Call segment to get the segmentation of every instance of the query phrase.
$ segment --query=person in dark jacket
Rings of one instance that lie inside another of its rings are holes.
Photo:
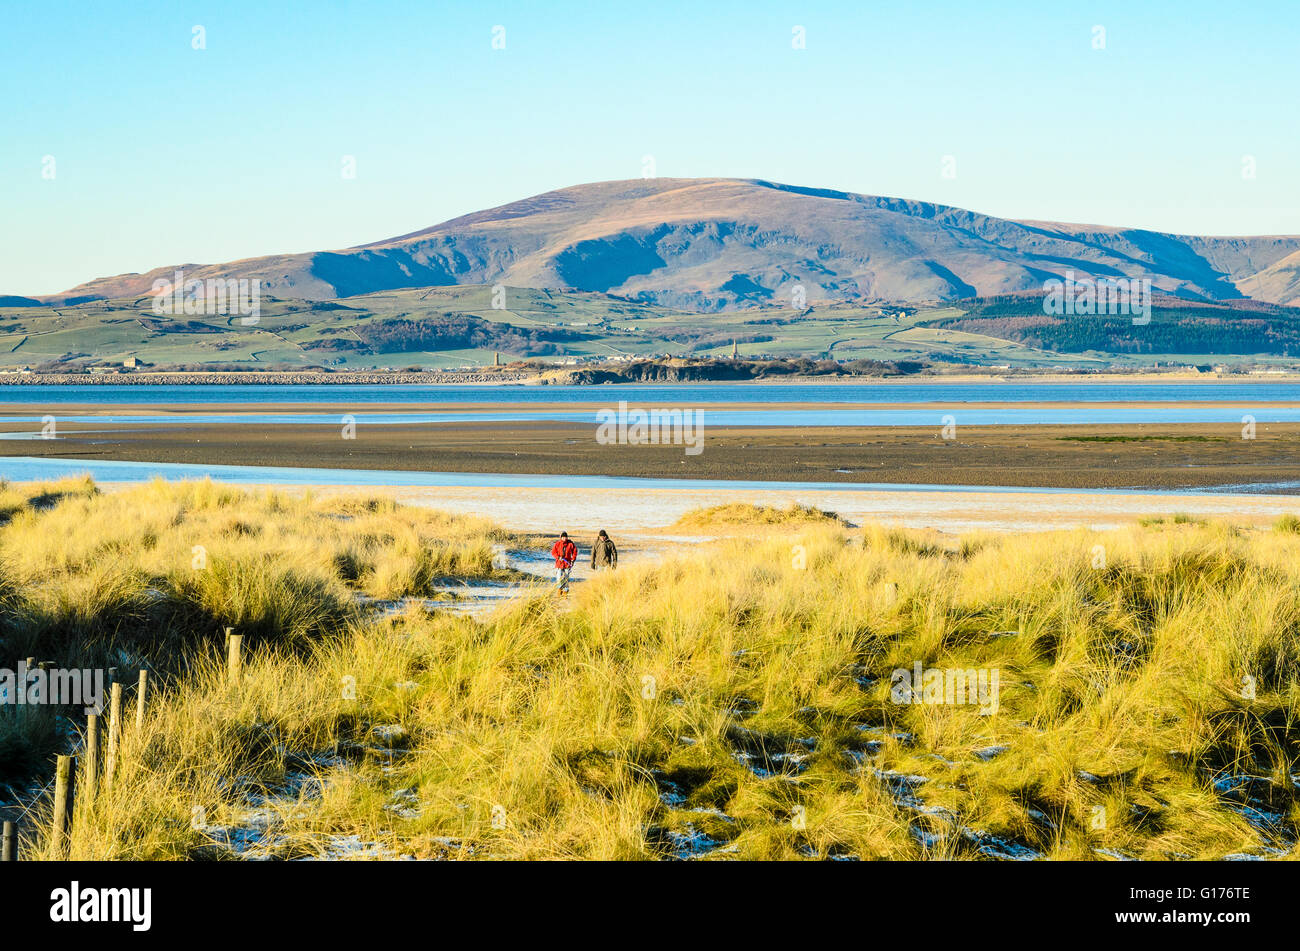
[[[569,593],[570,574],[578,556],[577,546],[568,538],[567,533],[563,531],[551,549],[551,555],[554,560],[556,571],[556,582],[559,593],[565,595]]]
[[[607,534],[605,530],[601,530],[596,541],[593,546],[591,564],[593,570],[606,567],[616,570],[618,561],[618,553],[614,544]]]

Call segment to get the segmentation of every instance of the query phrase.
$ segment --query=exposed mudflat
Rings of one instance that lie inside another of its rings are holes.
[[[1294,492],[1300,466],[1300,422],[1257,422],[1252,439],[1244,439],[1240,414],[1228,422],[965,426],[958,410],[952,439],[942,438],[938,409],[933,426],[709,426],[702,432],[702,451],[690,456],[683,445],[601,445],[593,424],[561,421],[477,421],[357,423],[354,438],[342,438],[342,425],[249,422],[193,423],[180,414],[174,422],[132,423],[120,418],[58,424],[56,439],[39,438],[39,421],[0,423],[0,455],[84,460],[429,472],[623,476],[680,479],[687,488],[691,479],[763,481],[1173,490],[1243,485],[1281,485],[1275,492]]]

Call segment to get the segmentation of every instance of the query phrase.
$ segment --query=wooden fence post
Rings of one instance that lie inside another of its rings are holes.
[[[17,860],[17,833],[16,824],[11,821],[4,821],[3,826],[2,842],[0,840],[0,862],[11,862]]]
[[[35,657],[29,657],[25,659],[25,672],[23,678],[23,682],[16,687],[22,692],[24,703],[16,707],[17,715],[20,721],[25,720],[29,714],[27,704],[26,706],[27,693],[31,684],[32,672],[35,668]]]
[[[142,730],[144,718],[147,686],[147,670],[140,670],[139,675],[136,710],[136,721],[135,723],[137,734]]]
[[[99,750],[99,716],[95,714],[88,714],[86,730],[86,750],[83,768],[83,794],[85,801],[89,804],[97,796],[98,780]]]
[[[52,851],[56,859],[66,858],[70,840],[75,757],[60,755],[57,759],[53,825],[52,830]]]
[[[230,634],[228,638],[228,655],[227,659],[229,684],[236,687],[240,682],[242,657],[241,659],[242,635]]]
[[[122,686],[120,682],[114,682],[111,687],[110,716],[108,734],[107,754],[104,773],[104,788],[107,792],[112,789],[121,733]]]

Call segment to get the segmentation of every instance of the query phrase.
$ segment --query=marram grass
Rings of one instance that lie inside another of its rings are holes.
[[[809,523],[844,523],[836,513],[822,510],[816,507],[792,503],[784,508],[743,503],[730,503],[691,510],[680,517],[675,523],[676,528],[704,528],[724,526],[753,526],[757,527]]]
[[[115,788],[77,809],[70,853],[77,858],[218,858],[243,854],[453,858],[1052,859],[1295,857],[1300,716],[1300,534],[1175,521],[1114,531],[950,539],[937,533],[799,523],[772,528],[764,537],[713,542],[654,564],[626,563],[575,588],[567,604],[530,592],[483,621],[428,611],[417,603],[382,618],[354,606],[368,584],[416,594],[440,573],[490,573],[492,526],[381,504],[248,495],[212,485],[152,486],[110,496],[74,491],[43,509],[20,503],[0,533],[6,654],[76,655],[78,639],[169,672],[139,733],[129,723]],[[895,671],[997,671],[996,711],[969,702],[899,702]],[[161,602],[171,625],[245,623],[259,631],[238,688],[226,683],[212,636],[139,626]],[[189,567],[195,531],[209,539],[207,570]],[[50,852],[45,818],[24,844],[38,856]]]

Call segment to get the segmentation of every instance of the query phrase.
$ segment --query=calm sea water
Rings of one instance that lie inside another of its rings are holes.
[[[727,403],[796,402],[806,403],[1025,402],[1137,402],[1294,401],[1300,406],[1300,383],[1236,381],[1204,383],[967,383],[741,384],[737,383],[579,386],[467,385],[182,385],[172,386],[92,385],[40,386],[0,385],[0,402],[52,407],[61,403],[103,403],[132,404],[233,402],[251,405],[281,402],[341,404],[422,402],[457,403],[616,402],[620,400],[642,403]]]
[[[1259,422],[1300,421],[1300,383],[1218,382],[1202,384],[966,383],[958,384],[749,384],[561,386],[347,385],[145,386],[0,386],[0,403],[31,406],[31,414],[11,411],[0,422],[36,422],[46,413],[77,424],[100,422],[178,423],[179,418],[147,412],[147,405],[162,403],[240,403],[246,408],[241,413],[186,414],[188,423],[310,424],[339,425],[338,413],[311,412],[311,403],[347,407],[359,424],[431,423],[545,420],[595,423],[597,407],[615,408],[619,402],[645,409],[667,405],[724,404],[735,408],[702,411],[704,426],[918,426],[941,425],[946,414],[962,425],[1179,423],[1240,423],[1247,414]],[[477,412],[365,412],[368,403],[501,403],[502,409]],[[135,404],[145,411],[111,416],[65,415],[58,408],[71,404]],[[861,402],[886,404],[941,403],[940,409],[844,409],[836,404]],[[258,407],[281,402],[304,403],[303,411],[259,412]],[[810,408],[748,410],[746,404],[802,403]],[[992,409],[965,408],[965,403],[1008,402],[1018,405]],[[579,403],[570,409],[530,409],[528,404]],[[1290,401],[1292,406],[1259,405]]]
[[[1300,421],[1300,407],[1241,404],[1233,406],[1184,405],[1171,407],[1139,404],[1124,407],[1102,406],[1053,407],[1032,405],[1000,409],[967,408],[959,404],[924,410],[851,410],[829,409],[769,410],[700,410],[696,418],[704,427],[785,426],[827,427],[848,426],[942,426],[947,416],[960,425],[1041,425],[1219,423],[1239,426],[1248,415],[1260,423]],[[183,417],[148,414],[107,416],[63,414],[53,407],[45,407],[42,412],[55,414],[59,423],[92,424],[100,423],[235,424],[305,424],[337,427],[342,419],[339,414],[299,413],[187,414]],[[449,413],[369,413],[359,411],[348,414],[360,425],[426,424],[473,422],[557,421],[596,424],[599,410],[579,411],[522,410],[514,412]],[[0,416],[0,423],[24,423],[32,426],[31,433],[0,434],[0,438],[38,438],[42,415],[35,414]],[[629,412],[639,405],[646,410],[654,404],[629,403]]]
[[[46,480],[87,473],[98,482],[141,482],[160,477],[170,480],[211,478],[216,481],[245,484],[500,488],[505,487],[563,489],[610,488],[723,490],[745,488],[774,490],[897,491],[921,490],[947,492],[1039,492],[1057,494],[1078,493],[1078,489],[867,483],[754,481],[621,477],[590,475],[472,473],[259,466],[181,464],[26,457],[0,458],[0,477],[17,482]],[[1104,494],[1130,494],[1135,490],[1087,490]]]
[[[182,464],[27,457],[0,458],[0,478],[16,482],[43,481],[84,474],[101,483],[141,483],[156,478],[175,480],[211,478],[215,481],[251,485],[328,485],[413,487],[530,488],[554,490],[575,490],[609,488],[648,489],[819,491],[955,492],[1126,495],[1158,492],[1187,495],[1294,494],[1300,487],[1300,481],[1234,485],[1184,490],[1091,489],[1009,486],[979,486],[885,483],[799,482],[740,480],[639,478],[590,475],[433,472],[293,467]]]

